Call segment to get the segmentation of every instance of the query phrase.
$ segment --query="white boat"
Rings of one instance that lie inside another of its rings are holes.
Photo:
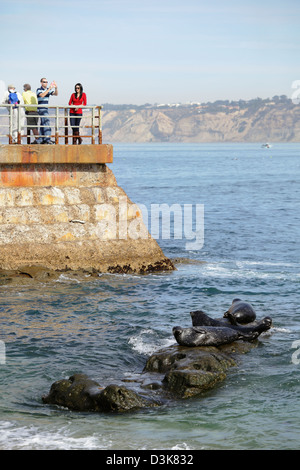
[[[262,145],[262,148],[271,148],[271,145],[268,143],[266,143]]]

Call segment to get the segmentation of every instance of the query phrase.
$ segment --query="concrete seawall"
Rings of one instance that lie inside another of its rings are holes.
[[[113,162],[113,149],[111,145],[85,145],[79,146],[57,145],[1,145],[0,150],[0,270],[18,270],[25,266],[39,267],[57,271],[69,270],[76,271],[127,273],[131,272],[142,273],[174,269],[172,262],[166,258],[157,243],[149,234],[143,222],[141,211],[127,196],[123,189],[118,186],[113,171],[105,164]]]

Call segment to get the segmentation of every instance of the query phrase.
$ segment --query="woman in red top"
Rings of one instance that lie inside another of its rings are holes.
[[[80,123],[82,116],[82,109],[78,108],[70,108],[70,124],[72,128],[73,134],[73,144],[75,144],[78,139],[78,144],[82,144],[82,139],[79,135],[79,129]],[[81,105],[86,106],[87,102],[86,94],[83,91],[83,86],[78,82],[75,86],[75,93],[72,93],[71,97],[69,101],[69,105]]]

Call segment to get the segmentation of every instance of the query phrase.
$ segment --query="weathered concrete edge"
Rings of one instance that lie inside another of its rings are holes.
[[[98,164],[113,163],[113,147],[111,144],[87,145],[25,145],[18,145],[0,145],[0,164],[42,164],[53,163],[58,164],[65,163],[88,164]]]

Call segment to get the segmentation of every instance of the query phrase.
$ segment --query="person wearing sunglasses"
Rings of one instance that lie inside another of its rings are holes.
[[[73,135],[73,144],[82,144],[82,139],[80,136],[79,128],[82,115],[82,109],[78,107],[70,109],[70,124],[72,129]],[[77,83],[75,86],[75,92],[71,96],[69,102],[69,106],[79,106],[81,105],[86,106],[87,102],[87,98],[85,93],[83,91],[83,87],[81,83]]]
[[[41,86],[36,90],[36,94],[38,99],[38,104],[44,106],[38,107],[38,113],[40,116],[40,136],[37,140],[38,143],[45,144],[53,144],[56,143],[50,140],[51,133],[50,122],[48,108],[49,99],[51,95],[58,96],[58,91],[56,81],[52,81],[48,88],[48,82],[45,78],[41,78]]]

